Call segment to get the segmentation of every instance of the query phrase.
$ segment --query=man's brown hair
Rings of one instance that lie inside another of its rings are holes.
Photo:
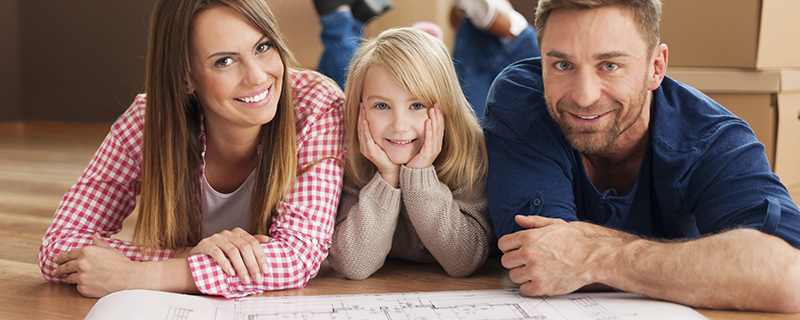
[[[659,27],[662,4],[661,0],[539,0],[535,18],[535,27],[540,48],[546,29],[546,25],[550,15],[554,10],[561,9],[582,10],[591,9],[609,6],[617,6],[625,9],[631,12],[639,29],[639,32],[646,44],[648,49],[651,53],[659,43]]]

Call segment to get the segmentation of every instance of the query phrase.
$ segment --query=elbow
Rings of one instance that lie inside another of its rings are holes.
[[[371,276],[379,267],[376,269],[371,268],[367,268],[363,266],[349,265],[342,265],[331,262],[332,268],[341,274],[347,279],[352,280],[364,280]]]
[[[352,280],[362,280],[366,279],[383,266],[384,260],[374,261],[347,256],[342,256],[332,249],[328,257],[328,260],[332,268],[341,274],[347,279]]]
[[[782,313],[800,313],[800,264],[796,264],[790,267],[791,271],[790,270],[786,280],[780,283],[773,300],[774,302],[770,311]]]
[[[462,261],[453,261],[450,263],[440,263],[445,270],[448,275],[455,278],[461,278],[471,276],[477,269],[483,265],[487,258],[487,252],[483,252],[482,254],[473,256],[473,259],[466,260]]]
[[[450,277],[458,278],[462,278],[470,276],[482,265],[483,260],[481,260],[477,263],[468,263],[461,265],[452,265],[448,266],[442,265],[446,272]]]
[[[774,277],[775,283],[773,283],[773,294],[767,295],[769,300],[765,302],[765,311],[783,313],[800,313],[800,250],[794,249],[792,256],[782,268],[784,272],[779,272],[785,276],[778,276]]]
[[[791,285],[784,285],[783,290],[776,290],[778,291],[771,301],[768,301],[763,311],[789,314],[800,313],[800,283],[795,283]]]
[[[43,244],[39,249],[38,254],[38,264],[43,277],[47,281],[51,283],[61,284],[66,283],[66,277],[57,277],[52,275],[52,272],[54,272],[58,266],[53,260],[54,257],[50,254],[50,250]]]

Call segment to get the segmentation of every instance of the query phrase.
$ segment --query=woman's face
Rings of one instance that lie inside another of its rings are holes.
[[[191,70],[187,91],[195,92],[203,106],[204,115],[207,127],[226,132],[243,129],[260,129],[260,126],[271,121],[275,116],[280,95],[284,69],[280,56],[273,46],[272,40],[250,24],[244,16],[228,6],[217,6],[199,13],[194,19],[190,35],[189,52]]]

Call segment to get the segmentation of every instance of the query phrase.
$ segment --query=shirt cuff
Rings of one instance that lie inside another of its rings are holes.
[[[409,168],[403,165],[400,170],[400,185],[402,190],[416,190],[434,187],[439,185],[440,182],[434,166],[432,165],[425,168]]]
[[[372,200],[379,204],[386,204],[390,206],[393,204],[400,202],[401,194],[400,189],[396,189],[381,178],[380,172],[376,172],[376,173],[372,180],[363,187],[360,194],[368,195],[368,198],[372,198]]]

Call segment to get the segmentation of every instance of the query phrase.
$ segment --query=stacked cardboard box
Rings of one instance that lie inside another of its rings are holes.
[[[668,44],[669,76],[699,89],[749,123],[759,140],[764,144],[772,168],[790,190],[796,202],[800,202],[800,166],[796,165],[800,158],[800,18],[800,1],[794,0],[664,0],[661,28],[662,42]]]

